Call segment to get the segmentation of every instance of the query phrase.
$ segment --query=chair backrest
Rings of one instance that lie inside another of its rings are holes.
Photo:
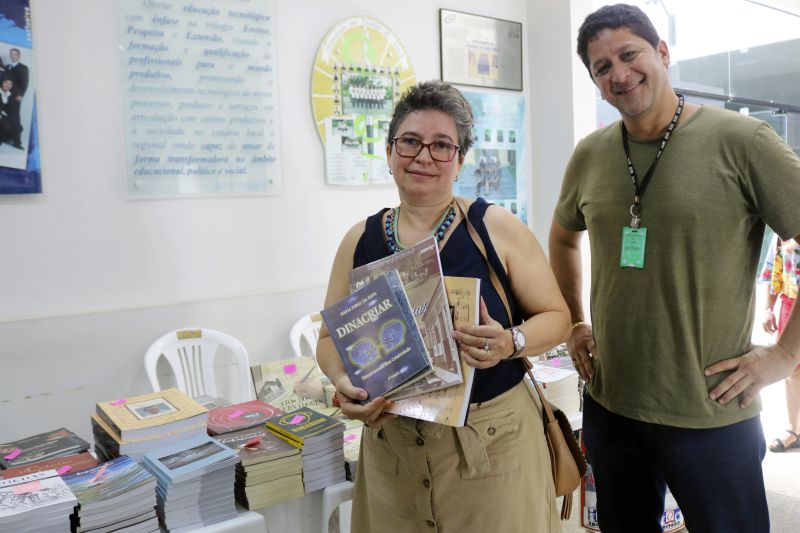
[[[322,316],[318,313],[312,313],[303,316],[297,320],[290,330],[289,338],[292,350],[296,357],[308,356],[315,357],[316,348],[322,323]]]
[[[249,358],[245,347],[234,337],[215,330],[203,328],[187,328],[169,332],[162,336],[149,347],[145,355],[145,369],[154,391],[161,391],[156,370],[159,358],[163,356],[169,364],[175,376],[177,388],[194,398],[200,395],[218,396],[214,372],[214,360],[219,346],[223,345],[233,353],[238,365],[238,377],[239,385],[238,396],[227,399],[235,403],[251,400],[253,396],[253,388],[250,383]]]

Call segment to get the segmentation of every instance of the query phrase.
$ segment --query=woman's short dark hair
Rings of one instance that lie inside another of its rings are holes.
[[[645,13],[638,7],[626,4],[616,4],[603,7],[588,15],[579,29],[577,41],[577,52],[591,76],[592,72],[589,64],[588,49],[589,43],[596,38],[601,31],[609,29],[627,28],[635,35],[647,41],[656,49],[660,39],[656,30],[652,23]]]
[[[438,80],[422,81],[409,88],[402,96],[394,110],[388,133],[387,144],[391,144],[400,125],[411,112],[430,109],[443,112],[453,118],[457,130],[459,149],[462,156],[466,154],[473,142],[472,132],[473,124],[473,115],[471,107],[460,91],[447,83]]]

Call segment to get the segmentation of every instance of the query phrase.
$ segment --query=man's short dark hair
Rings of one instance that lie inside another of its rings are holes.
[[[17,53],[17,54],[21,55],[21,51],[17,48],[11,48],[9,51],[9,53],[16,51]]]
[[[595,39],[602,30],[609,29],[627,28],[635,35],[647,41],[655,49],[660,41],[660,37],[652,23],[645,13],[638,7],[626,4],[616,4],[603,7],[588,15],[579,29],[577,41],[577,52],[592,77],[588,54],[588,44]]]

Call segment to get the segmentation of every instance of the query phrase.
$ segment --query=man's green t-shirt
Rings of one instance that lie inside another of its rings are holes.
[[[589,392],[595,400],[612,412],[641,421],[688,428],[720,427],[755,416],[760,409],[758,401],[743,410],[735,400],[724,406],[708,398],[708,392],[728,374],[706,378],[702,371],[713,363],[748,352],[754,315],[754,283],[765,223],[786,239],[800,235],[800,160],[767,123],[719,108],[703,107],[674,131],[642,199],[642,226],[648,229],[643,269],[620,267],[623,227],[630,225],[634,187],[628,174],[619,121],[588,136],[578,144],[568,166],[555,214],[560,225],[575,232],[588,229],[591,249],[591,320],[599,354]],[[630,141],[632,160],[639,177],[645,174],[657,152],[658,142]]]

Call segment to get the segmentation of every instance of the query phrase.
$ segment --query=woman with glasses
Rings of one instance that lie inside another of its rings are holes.
[[[454,197],[453,187],[472,141],[473,116],[470,106],[458,90],[440,81],[422,82],[408,90],[396,106],[387,136],[387,161],[399,192],[399,206],[383,209],[355,226],[345,235],[333,263],[325,307],[348,295],[348,270],[395,253],[434,234],[438,240],[443,274],[481,278],[480,326],[458,325],[454,336],[467,363],[476,368],[467,425],[461,429],[388,414],[392,402],[382,397],[368,399],[365,391],[352,385],[327,331],[323,327],[317,349],[318,363],[334,384],[343,414],[365,422],[354,490],[352,531],[362,532],[390,531],[394,533],[425,531],[455,532],[488,531],[546,533],[560,528],[540,408],[522,381],[525,370],[521,357],[539,354],[562,342],[570,327],[568,310],[538,242],[528,228],[509,212],[480,198],[460,201],[482,242],[492,268],[505,288],[515,323],[510,323],[502,301],[491,281],[486,259],[470,235],[462,212]]]

